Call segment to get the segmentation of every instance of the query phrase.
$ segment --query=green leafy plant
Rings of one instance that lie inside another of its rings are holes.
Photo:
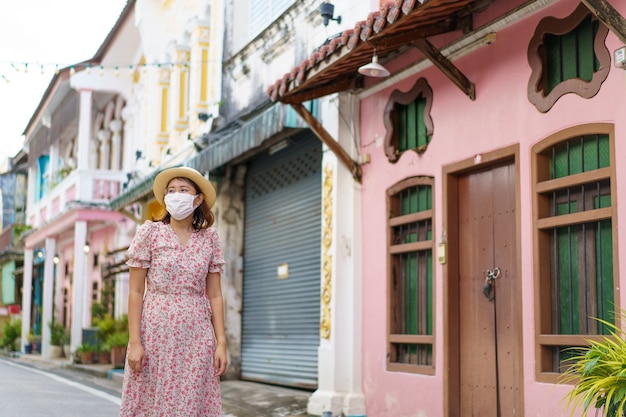
[[[127,347],[129,340],[129,336],[128,332],[122,331],[118,331],[113,333],[106,338],[105,344],[110,347]]]
[[[96,346],[94,346],[88,343],[83,343],[77,347],[76,352],[77,353],[86,353],[95,352],[96,350]]]
[[[580,406],[583,406],[583,417],[587,415],[588,410],[592,407],[598,411],[603,408],[603,417],[617,417],[626,415],[626,332],[610,322],[600,319],[596,319],[609,329],[610,336],[605,336],[600,340],[589,340],[589,346],[572,348],[575,352],[570,360],[571,364],[558,382],[574,384],[572,389],[565,398],[572,411]],[[626,319],[626,313],[622,311],[622,320]]]
[[[59,323],[53,322],[49,323],[50,331],[51,329],[50,344],[57,346],[62,346],[63,344],[65,330],[63,326]]]
[[[68,330],[64,330],[62,340],[62,344],[65,345],[69,345],[71,342],[71,333],[69,329]]]
[[[14,321],[6,321],[3,326],[0,341],[0,347],[7,348],[12,351],[15,351],[17,347],[16,344],[17,340],[20,336],[21,332],[21,320],[16,320]]]

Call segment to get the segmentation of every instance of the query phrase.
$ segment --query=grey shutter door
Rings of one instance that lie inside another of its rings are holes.
[[[242,378],[290,386],[313,388],[317,387],[317,352],[319,341],[320,307],[321,195],[321,142],[308,131],[290,139],[290,146],[272,155],[266,155],[251,162],[248,167],[246,183],[243,288]],[[279,265],[288,265],[288,278],[279,278]]]

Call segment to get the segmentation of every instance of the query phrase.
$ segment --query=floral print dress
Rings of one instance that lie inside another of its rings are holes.
[[[139,228],[128,250],[128,266],[148,269],[146,293],[144,298],[141,322],[141,338],[145,353],[145,364],[141,372],[132,371],[126,361],[120,412],[120,417],[208,417],[221,416],[221,396],[219,377],[214,376],[215,371],[213,366],[216,343],[211,318],[211,307],[206,292],[206,277],[209,272],[222,272],[224,261],[218,235],[214,229],[195,230],[184,247],[169,224],[147,221]]]

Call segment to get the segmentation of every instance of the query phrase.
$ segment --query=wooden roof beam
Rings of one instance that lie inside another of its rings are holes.
[[[362,171],[361,167],[357,162],[353,160],[345,150],[328,132],[314,116],[300,103],[289,103],[292,107],[306,122],[314,133],[338,158],[351,172],[354,179],[361,184]]]
[[[625,45],[626,43],[626,19],[622,16],[605,0],[582,0],[589,10],[597,16],[599,20],[603,22]]]
[[[448,59],[426,39],[421,39],[413,42],[416,47],[437,67],[456,85],[472,100],[475,100],[475,85]]]

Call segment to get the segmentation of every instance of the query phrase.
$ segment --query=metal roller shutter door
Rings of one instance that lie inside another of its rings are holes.
[[[321,198],[321,142],[309,132],[289,139],[291,145],[273,155],[266,155],[249,163],[246,182],[243,291],[242,378],[284,385],[313,388],[317,386],[317,349],[319,344],[320,300]],[[288,278],[278,279],[278,266],[282,264],[288,264]]]

